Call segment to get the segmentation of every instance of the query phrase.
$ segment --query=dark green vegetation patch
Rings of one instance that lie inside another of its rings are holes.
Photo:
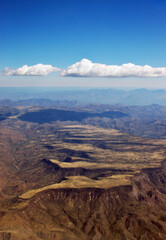
[[[41,123],[39,124],[43,123],[55,121],[82,121],[83,119],[95,117],[99,117],[116,118],[120,118],[128,116],[128,114],[118,111],[108,111],[100,113],[79,112],[73,111],[63,110],[51,109],[45,109],[47,110],[42,110],[35,112],[29,112],[19,117],[20,120],[34,122]]]

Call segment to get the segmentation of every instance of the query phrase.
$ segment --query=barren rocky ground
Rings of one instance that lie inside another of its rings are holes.
[[[79,239],[92,240],[126,240],[147,240],[151,239],[158,240],[166,239],[166,167],[165,158],[166,140],[145,138],[123,133],[117,130],[99,127],[75,122],[53,122],[40,124],[35,122],[18,120],[19,110],[0,122],[0,239],[23,240],[55,240],[74,240]]]

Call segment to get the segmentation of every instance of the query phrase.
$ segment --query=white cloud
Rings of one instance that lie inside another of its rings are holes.
[[[6,67],[0,75],[13,76],[46,76],[51,73],[54,72],[60,71],[60,69],[52,66],[52,65],[37,64],[32,66],[25,65],[17,69],[12,69],[8,67]]]
[[[166,67],[164,67],[154,68],[148,65],[142,66],[129,63],[121,65],[107,65],[98,63],[94,63],[87,59],[83,59],[79,62],[76,62],[76,63],[63,70],[58,68],[51,65],[38,64],[31,66],[25,65],[17,69],[12,69],[8,67],[6,67],[1,73],[0,71],[0,75],[11,76],[46,76],[51,73],[54,72],[60,72],[61,76],[87,77],[112,77],[110,78],[119,77],[119,78],[126,77],[161,77],[166,76]]]
[[[76,63],[68,67],[67,70],[62,70],[61,73],[62,76],[86,77],[137,77],[161,77],[166,76],[166,67],[164,67],[154,68],[148,65],[142,66],[129,63],[118,66],[119,65],[107,65],[98,63],[94,63],[87,59],[83,59],[79,62],[76,62]]]

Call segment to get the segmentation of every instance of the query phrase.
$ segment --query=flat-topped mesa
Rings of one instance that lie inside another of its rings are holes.
[[[70,240],[89,239],[103,239],[107,240],[114,239],[120,240],[122,235],[126,240],[132,237],[134,239],[141,239],[144,235],[146,240],[152,239],[159,240],[164,240],[166,237],[166,228],[164,211],[166,211],[165,203],[166,199],[165,191],[166,186],[161,184],[158,188],[150,177],[151,173],[146,169],[132,178],[132,185],[115,187],[107,189],[97,188],[69,188],[49,189],[39,192],[28,200],[21,200],[21,205],[25,201],[27,206],[19,207],[19,205],[12,210],[8,211],[0,220],[0,224],[5,228],[12,229],[11,233],[12,239],[19,233],[19,227],[23,228],[28,239],[38,240],[38,236],[44,236],[44,239],[51,240],[53,236],[59,240],[63,240],[66,235]],[[152,170],[153,174],[156,178],[166,181],[165,169],[158,168]],[[11,223],[9,228],[9,223],[13,218],[16,220]],[[29,224],[32,220],[32,216],[35,224]]]

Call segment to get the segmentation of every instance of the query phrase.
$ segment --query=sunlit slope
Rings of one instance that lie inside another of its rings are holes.
[[[0,188],[0,239],[6,238],[16,240],[31,239],[35,240],[42,239],[50,240],[54,239],[65,240],[64,236],[72,240],[85,239],[92,240],[92,234],[101,239],[121,239],[117,233],[125,233],[126,238],[140,239],[148,232],[146,240],[153,239],[165,239],[165,178],[165,169],[164,165],[166,144],[166,140],[151,140],[122,133],[116,130],[100,128],[87,125],[72,125],[68,123],[64,125],[58,123],[44,124],[30,123],[11,118],[2,122],[0,130],[0,177],[1,183]]]
[[[160,166],[161,162],[164,158],[166,140],[152,140],[146,139],[139,137],[132,136],[128,134],[121,133],[117,130],[100,128],[95,127],[86,125],[68,125],[70,126],[65,126],[58,130],[57,129],[56,135],[59,135],[57,140],[54,134],[48,135],[46,136],[42,133],[43,138],[39,139],[45,148],[43,155],[45,157],[52,162],[57,164],[63,168],[71,168],[82,167],[86,169],[105,168],[109,168],[125,170],[136,171],[140,170],[143,168],[151,167],[151,168]]]
[[[64,188],[68,187],[81,188],[91,187],[102,188],[109,188],[121,185],[130,185],[129,177],[134,175],[145,168],[153,168],[160,167],[161,163],[165,158],[166,140],[152,140],[134,136],[111,129],[107,129],[86,125],[72,125],[66,124],[64,125],[56,123],[40,125],[36,123],[23,122],[16,119],[10,119],[0,127],[2,143],[1,152],[1,179],[3,180],[2,189],[4,196],[20,196],[25,193],[32,190],[42,191],[48,188]],[[3,159],[5,154],[9,155],[7,160]],[[6,148],[3,147],[3,139],[5,139]],[[12,141],[14,135],[16,140]],[[19,139],[20,133],[22,137]]]

